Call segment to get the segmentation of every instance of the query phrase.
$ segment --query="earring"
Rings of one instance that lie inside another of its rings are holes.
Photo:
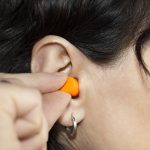
[[[69,136],[71,137],[75,137],[75,136],[77,132],[77,123],[75,118],[72,113],[71,117],[72,125],[73,123],[72,127],[66,127],[66,131]]]

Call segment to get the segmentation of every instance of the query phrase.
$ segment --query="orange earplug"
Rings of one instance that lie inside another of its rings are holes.
[[[79,95],[79,85],[78,81],[74,78],[72,77],[68,77],[67,81],[66,82],[62,88],[61,87],[60,91],[68,93],[73,97],[75,97]]]

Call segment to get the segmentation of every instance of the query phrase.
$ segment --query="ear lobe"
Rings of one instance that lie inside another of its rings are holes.
[[[70,104],[66,110],[61,116],[58,121],[61,125],[65,126],[69,127],[67,126],[72,126],[73,124],[71,118],[72,113],[73,115],[74,116],[77,123],[80,123],[85,117],[85,109],[83,105],[83,104],[80,103],[84,100],[80,98],[76,100],[72,100],[70,103]]]
[[[63,72],[69,74],[71,70],[71,61],[69,56],[65,48],[62,46],[58,44],[56,44],[50,43],[46,45],[42,45],[39,49],[33,49],[33,51],[35,51],[32,56],[31,68],[32,72],[50,72],[48,73]]]

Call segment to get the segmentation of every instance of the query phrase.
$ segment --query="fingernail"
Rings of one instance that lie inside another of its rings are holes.
[[[62,73],[57,73],[59,72],[53,74],[57,76],[62,76],[67,77],[67,74],[60,72]]]

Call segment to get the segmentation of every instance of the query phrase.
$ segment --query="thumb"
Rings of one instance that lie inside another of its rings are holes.
[[[70,95],[59,91],[60,92],[49,93],[44,95],[43,98],[43,107],[44,113],[47,119],[49,127],[50,130],[52,127],[59,118],[63,113],[70,102],[71,101],[71,97]]]

